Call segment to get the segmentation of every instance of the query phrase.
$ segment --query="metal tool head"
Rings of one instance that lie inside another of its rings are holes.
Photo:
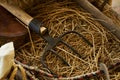
[[[93,46],[84,36],[79,33],[75,31],[70,31],[66,32],[58,37],[57,38],[53,38],[49,35],[48,30],[43,36],[42,34],[42,38],[48,43],[44,49],[42,53],[41,60],[42,65],[46,68],[53,74],[54,74],[52,70],[48,68],[47,64],[44,62],[46,54],[48,53],[46,52],[52,52],[53,53],[59,58],[68,66],[70,65],[67,63],[68,62],[64,60],[62,56],[58,55],[58,53],[53,49],[60,43],[61,43],[71,50],[74,54],[78,55],[79,58],[81,58],[81,56],[78,52],[78,51],[73,48],[72,46],[65,42],[62,38],[67,35],[70,34],[75,34],[82,38],[86,43],[92,47]]]
[[[70,31],[66,32],[58,37],[54,38],[49,35],[49,32],[47,28],[42,26],[42,24],[36,19],[34,19],[30,22],[29,27],[29,28],[41,36],[47,43],[47,44],[44,49],[41,55],[41,62],[44,67],[49,70],[52,74],[57,75],[55,74],[54,74],[52,70],[48,68],[47,64],[43,61],[45,61],[45,58],[48,53],[48,52],[52,52],[53,53],[60,59],[68,66],[70,65],[67,63],[68,62],[64,60],[62,56],[58,55],[59,54],[55,51],[55,47],[60,43],[64,45],[68,48],[74,53],[72,54],[76,54],[80,59],[81,57],[81,56],[78,52],[78,51],[73,48],[70,44],[66,43],[63,39],[63,37],[69,34],[73,34],[78,35],[78,37],[82,38],[86,43],[92,47],[93,46],[90,42],[90,41],[85,38],[84,36],[79,33],[75,31]]]

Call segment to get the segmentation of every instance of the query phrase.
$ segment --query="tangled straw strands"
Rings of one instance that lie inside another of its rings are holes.
[[[59,53],[58,54],[62,56],[70,65],[71,66],[67,66],[60,61],[54,54],[50,53],[48,54],[46,58],[46,62],[51,69],[56,73],[60,75],[69,76],[74,76],[79,75],[90,72],[98,70],[98,64],[102,62],[106,64],[108,66],[115,63],[120,60],[119,55],[120,57],[120,51],[119,53],[120,47],[119,49],[120,44],[116,38],[107,30],[92,17],[91,15],[81,8],[78,7],[74,2],[66,0],[62,1],[49,0],[45,0],[45,2],[37,1],[40,2],[35,4],[37,5],[33,5],[24,8],[26,12],[30,14],[32,16],[39,19],[43,24],[43,25],[49,29],[50,33],[53,37],[56,37],[65,32],[70,30],[74,30],[80,33],[86,37],[93,45],[93,47],[91,47],[85,43],[82,39],[77,36],[71,34],[65,37],[64,38],[65,42],[67,42],[73,46],[82,56],[82,58],[78,58],[77,55],[72,54],[69,50],[69,49],[62,45],[58,45],[56,48]],[[20,61],[27,64],[27,65],[36,66],[41,69],[47,71],[47,70],[43,68],[40,62],[40,57],[45,45],[46,45],[45,41],[39,37],[32,34],[29,34],[33,36],[32,37],[31,42],[29,42],[22,46],[21,47],[18,51],[17,49],[16,58],[19,58]],[[113,80],[116,79],[118,80],[118,75],[120,74],[112,73],[110,75]],[[42,76],[42,79],[47,79],[47,78]],[[30,1],[33,3],[32,0],[27,0]],[[23,3],[26,3],[24,0]],[[103,78],[100,79],[103,80]]]

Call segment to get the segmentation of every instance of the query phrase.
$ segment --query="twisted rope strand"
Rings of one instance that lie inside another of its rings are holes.
[[[104,63],[105,70],[101,69],[97,71],[85,74],[73,77],[65,77],[59,76],[56,78],[51,74],[42,70],[39,69],[32,66],[29,66],[20,62],[16,60],[14,61],[18,64],[19,64],[25,68],[31,70],[31,71],[35,71],[40,73],[44,75],[45,76],[50,77],[52,79],[65,80],[74,80],[78,79],[81,80],[85,80],[87,78],[91,79],[90,78],[98,77],[99,75],[99,77],[105,75],[109,76],[110,75],[105,73],[109,71],[106,71],[112,69],[110,66],[107,70],[106,68],[107,68]],[[112,67],[116,67],[116,64],[118,66],[120,62],[118,64],[117,62],[114,66],[113,64]]]

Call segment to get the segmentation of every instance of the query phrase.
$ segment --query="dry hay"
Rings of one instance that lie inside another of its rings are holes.
[[[119,46],[120,46],[119,40],[118,40],[107,30],[100,24],[88,13],[73,2],[68,0],[63,0],[65,1],[59,0],[60,1],[52,0],[46,0],[43,2],[39,1],[34,5],[24,7],[25,11],[31,15],[32,16],[39,19],[43,24],[44,26],[48,27],[51,36],[56,37],[65,32],[70,30],[74,30],[80,33],[86,37],[93,45],[93,47],[88,46],[82,39],[74,35],[71,35],[71,34],[65,37],[64,36],[64,40],[73,46],[82,56],[82,58],[78,58],[77,55],[75,55],[69,52],[69,50],[65,47],[61,45],[58,45],[56,48],[60,55],[64,57],[64,58],[70,65],[71,66],[67,66],[60,61],[54,54],[50,53],[48,54],[46,58],[46,62],[51,69],[56,73],[60,75],[69,76],[75,76],[90,72],[95,71],[99,69],[99,63],[104,63],[108,66],[112,64],[114,64],[120,60],[119,55],[120,57],[120,50]],[[43,50],[46,44],[44,41],[44,40],[37,36],[31,34],[32,36],[32,41],[26,44],[16,51],[16,58],[19,58],[20,61],[27,64],[27,65],[36,66],[41,69],[46,71],[42,66],[40,62],[40,57]],[[120,78],[120,74],[113,71],[114,72],[110,72],[110,74],[111,80],[119,80]],[[41,75],[39,79],[47,79],[47,78]],[[32,0],[27,0],[29,1],[33,3]],[[101,80],[104,80],[104,78],[101,78]],[[24,3],[25,0],[23,0]],[[25,4],[28,5],[28,3]]]

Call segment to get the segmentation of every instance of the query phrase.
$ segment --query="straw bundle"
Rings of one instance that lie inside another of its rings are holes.
[[[91,47],[85,43],[82,39],[77,36],[70,34],[67,36],[63,38],[63,39],[74,47],[82,56],[82,58],[79,58],[71,52],[70,53],[69,49],[64,46],[60,45],[57,46],[56,49],[59,53],[58,54],[62,56],[70,65],[71,66],[67,66],[60,61],[54,54],[50,53],[47,54],[46,61],[47,65],[56,73],[60,75],[63,75],[67,77],[71,76],[75,76],[90,72],[95,71],[99,69],[98,64],[102,62],[106,64],[108,66],[117,62],[120,61],[120,47],[119,49],[120,44],[118,39],[117,39],[107,30],[90,15],[92,14],[87,13],[84,9],[80,8],[74,1],[66,0],[57,0],[59,1],[53,0],[48,0],[42,1],[36,0],[36,2],[33,2],[33,0],[16,0],[16,3],[13,3],[18,5],[22,8],[28,13],[32,16],[38,19],[42,22],[44,26],[48,27],[50,34],[54,37],[56,37],[65,32],[70,30],[74,30],[80,33],[86,37],[93,45],[93,47]],[[16,58],[23,63],[27,64],[28,65],[37,67],[40,69],[47,71],[47,70],[43,68],[40,62],[40,57],[43,50],[46,44],[43,39],[42,39],[38,36],[32,33],[30,36],[32,39],[30,38],[31,41],[22,46],[17,50],[16,51]],[[118,79],[116,80],[120,80],[120,76],[119,74],[114,72],[110,72],[110,76],[112,80]],[[114,19],[115,19],[116,24],[119,24],[116,22],[120,22],[115,18],[114,17],[114,15],[110,15],[113,13],[110,13],[108,9],[109,4],[104,11],[107,15]],[[39,79],[47,79],[47,77],[45,77],[41,75],[42,76],[35,76]],[[90,2],[95,2],[94,0],[90,0]],[[98,0],[99,2],[100,4],[101,0]],[[105,79],[101,77],[101,80]]]

